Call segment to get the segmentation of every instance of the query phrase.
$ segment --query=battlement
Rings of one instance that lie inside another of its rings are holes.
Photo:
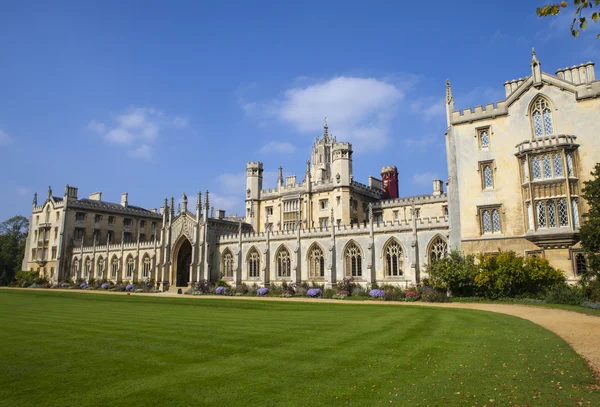
[[[516,79],[511,80],[504,83],[506,98],[507,98],[513,93],[517,90],[517,88],[521,86],[530,76],[528,76],[528,77]]]
[[[556,71],[556,76],[560,79],[577,85],[582,84],[589,83],[595,81],[595,72],[594,68],[595,64],[590,61],[579,65],[568,67],[563,68]]]
[[[262,169],[263,167],[263,163],[258,161],[251,161],[247,163],[247,168],[258,168]]]
[[[403,198],[399,198],[384,200],[377,202],[373,203],[373,209],[377,209],[390,208],[402,206],[409,206],[413,204],[426,204],[444,202],[448,201],[447,193],[442,193],[439,195],[424,195],[407,197]]]

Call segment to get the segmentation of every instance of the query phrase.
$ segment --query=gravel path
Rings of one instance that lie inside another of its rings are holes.
[[[285,299],[273,297],[233,297],[211,296],[199,296],[177,295],[174,291],[154,294],[131,294],[136,296],[171,297],[204,299],[215,298],[225,298],[233,300],[282,301],[312,302],[361,305],[421,306],[468,309],[487,311],[506,314],[529,320],[553,332],[563,339],[582,357],[587,361],[600,380],[600,317],[565,310],[530,306],[506,304],[456,303],[404,303],[364,301],[347,301],[304,298],[293,298]],[[54,289],[49,291],[62,291],[86,293],[126,295],[122,292],[65,290]]]

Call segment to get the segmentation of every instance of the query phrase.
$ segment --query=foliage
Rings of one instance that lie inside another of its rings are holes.
[[[426,269],[429,276],[429,282],[433,288],[450,291],[452,295],[459,296],[471,296],[475,294],[475,278],[478,271],[475,262],[475,256],[471,255],[463,256],[459,251],[452,251],[447,257],[437,260]]]
[[[451,302],[450,298],[449,298],[445,292],[440,291],[428,286],[423,286],[421,289],[421,300],[425,302],[438,303]]]
[[[28,224],[28,220],[22,216],[16,216],[9,219],[4,222],[0,223],[0,285],[8,285],[13,279],[16,271],[20,270],[25,250],[25,245],[27,236]]]
[[[228,288],[229,287],[223,286],[218,286],[215,291],[216,294],[219,295],[223,295],[227,294]]]
[[[108,289],[110,286],[110,284],[108,283],[103,283],[101,286],[102,289]]]
[[[213,291],[214,289],[214,283],[211,282],[207,280],[200,280],[194,285],[193,289],[202,293],[209,293]]]
[[[596,279],[597,280],[591,281],[583,287],[583,291],[586,298],[593,302],[600,302],[600,280]]]
[[[39,276],[39,271],[30,271],[22,270],[16,272],[14,277],[17,285],[20,287],[25,287],[30,285],[34,283],[38,280]]]
[[[584,283],[600,277],[600,163],[597,163],[594,169],[591,173],[592,177],[590,180],[584,182],[584,187],[581,194],[589,206],[589,211],[583,217],[585,221],[580,228],[581,245],[586,254],[588,265],[587,272],[581,276]]]
[[[488,298],[514,297],[540,294],[558,285],[566,283],[563,272],[552,267],[546,259],[531,257],[526,260],[512,251],[501,252],[496,255],[480,255],[479,271],[475,278],[475,284],[480,294]]]
[[[390,285],[386,285],[381,288],[384,290],[384,295],[383,297],[384,301],[403,301],[405,297],[405,294],[401,287]]]
[[[600,310],[600,302],[585,302],[581,304],[583,307],[596,310]]]
[[[256,291],[257,295],[262,296],[266,296],[269,292],[269,288],[265,287],[261,287]]]
[[[576,10],[573,13],[574,17],[570,27],[571,33],[574,37],[578,37],[581,30],[585,30],[587,28],[590,18],[593,22],[597,22],[600,17],[600,13],[593,7],[600,6],[600,0],[572,0]],[[555,16],[560,14],[562,8],[567,8],[568,6],[567,1],[562,1],[558,3],[547,4],[536,9],[537,15],[541,17],[551,16]],[[600,34],[598,34],[596,38],[600,39]],[[587,13],[588,15],[583,15]]]
[[[324,299],[325,298],[329,299],[333,298],[334,295],[336,295],[336,291],[330,288],[324,290],[322,295]]]
[[[566,284],[562,284],[555,287],[548,291],[544,300],[549,303],[559,304],[576,305],[580,305],[585,301],[585,297],[583,292],[581,288],[575,286],[571,286]]]
[[[347,278],[342,279],[342,281],[337,283],[336,287],[337,291],[338,294],[343,293],[346,295],[351,295],[352,291],[357,285],[358,284],[354,283],[352,278],[351,277]]]
[[[418,301],[420,298],[420,294],[416,291],[415,291],[410,290],[405,292],[405,301],[410,302]]]

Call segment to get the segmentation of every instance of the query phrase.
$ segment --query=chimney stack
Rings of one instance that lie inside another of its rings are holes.
[[[433,181],[433,196],[439,196],[443,194],[443,183],[441,180],[435,179]]]
[[[121,206],[126,207],[128,206],[128,193],[123,193],[121,196],[121,203],[120,201]]]
[[[102,192],[95,192],[97,193],[92,193],[89,195],[89,199],[92,200],[97,201],[101,201],[102,199]]]

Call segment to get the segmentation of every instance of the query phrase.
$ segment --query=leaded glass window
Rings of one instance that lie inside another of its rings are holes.
[[[362,276],[362,259],[361,252],[357,245],[352,242],[347,248],[345,252],[346,268],[346,276],[351,277],[358,277]]]
[[[526,207],[527,205],[528,221],[529,230],[534,230],[534,221],[533,208],[530,202],[527,202]]]
[[[288,251],[284,246],[278,251],[277,258],[277,277],[291,277],[291,262],[290,255]]]
[[[402,248],[398,242],[393,239],[385,248],[384,252],[385,258],[385,275],[388,277],[397,277],[403,275],[403,252]]]
[[[260,261],[260,256],[256,249],[252,249],[248,255],[247,266],[248,264],[248,274],[250,278],[254,278],[259,277],[260,273],[259,271]]]
[[[536,210],[537,214],[538,226],[540,228],[546,228],[546,218],[545,214],[544,201],[537,201],[536,204]]]
[[[568,152],[566,155],[567,173],[569,177],[575,176],[574,175],[573,156],[572,152]]]
[[[491,220],[491,216],[489,211],[485,209],[482,213],[482,217],[483,233],[489,233],[492,231]]]
[[[552,168],[550,158],[547,154],[542,156],[543,168],[543,172],[544,178],[552,178]]]
[[[486,165],[483,167],[484,187],[485,189],[489,188],[493,188],[493,181],[492,170],[490,166],[491,165]]]
[[[117,278],[118,273],[119,269],[119,261],[116,257],[112,259],[111,266],[111,274],[113,278]]]
[[[132,277],[135,269],[135,263],[133,258],[131,257],[130,256],[127,260],[127,272],[126,277]]]
[[[500,217],[498,209],[493,209],[492,212],[492,232],[497,233],[501,231]]]
[[[487,128],[486,130],[482,130],[480,134],[480,139],[481,147],[489,147],[489,136]]]
[[[575,269],[576,275],[581,275],[587,272],[587,262],[584,254],[582,253],[577,253],[575,256]]]
[[[563,175],[563,170],[561,153],[560,152],[556,152],[553,156],[554,176],[557,177],[562,177]]]
[[[569,225],[568,222],[568,214],[566,202],[565,198],[561,198],[559,199],[558,200],[558,210],[559,224],[561,227],[565,227]]]
[[[579,201],[575,198],[573,198],[571,202],[572,206],[572,211],[573,221],[574,227],[578,227],[580,226],[579,221],[578,202]]]
[[[557,226],[556,212],[555,205],[555,201],[553,200],[547,200],[546,202],[547,208],[548,226],[552,228],[558,227]]]
[[[435,261],[443,258],[447,256],[448,252],[448,246],[446,241],[442,237],[438,236],[430,243],[429,254],[429,264],[431,264]]]
[[[314,244],[309,251],[309,269],[310,277],[324,277],[325,264],[323,252],[318,245]]]
[[[146,256],[143,261],[143,272],[142,276],[145,278],[147,278],[150,276],[150,272],[152,267],[152,261],[150,257],[148,256]]]
[[[549,104],[547,100],[541,97],[535,101],[532,107],[532,112],[533,128],[535,136],[537,137],[554,134],[552,115],[551,109]]]
[[[542,175],[541,174],[541,170],[540,161],[538,156],[534,156],[536,157],[532,157],[532,167],[533,179],[536,180],[541,179]]]

